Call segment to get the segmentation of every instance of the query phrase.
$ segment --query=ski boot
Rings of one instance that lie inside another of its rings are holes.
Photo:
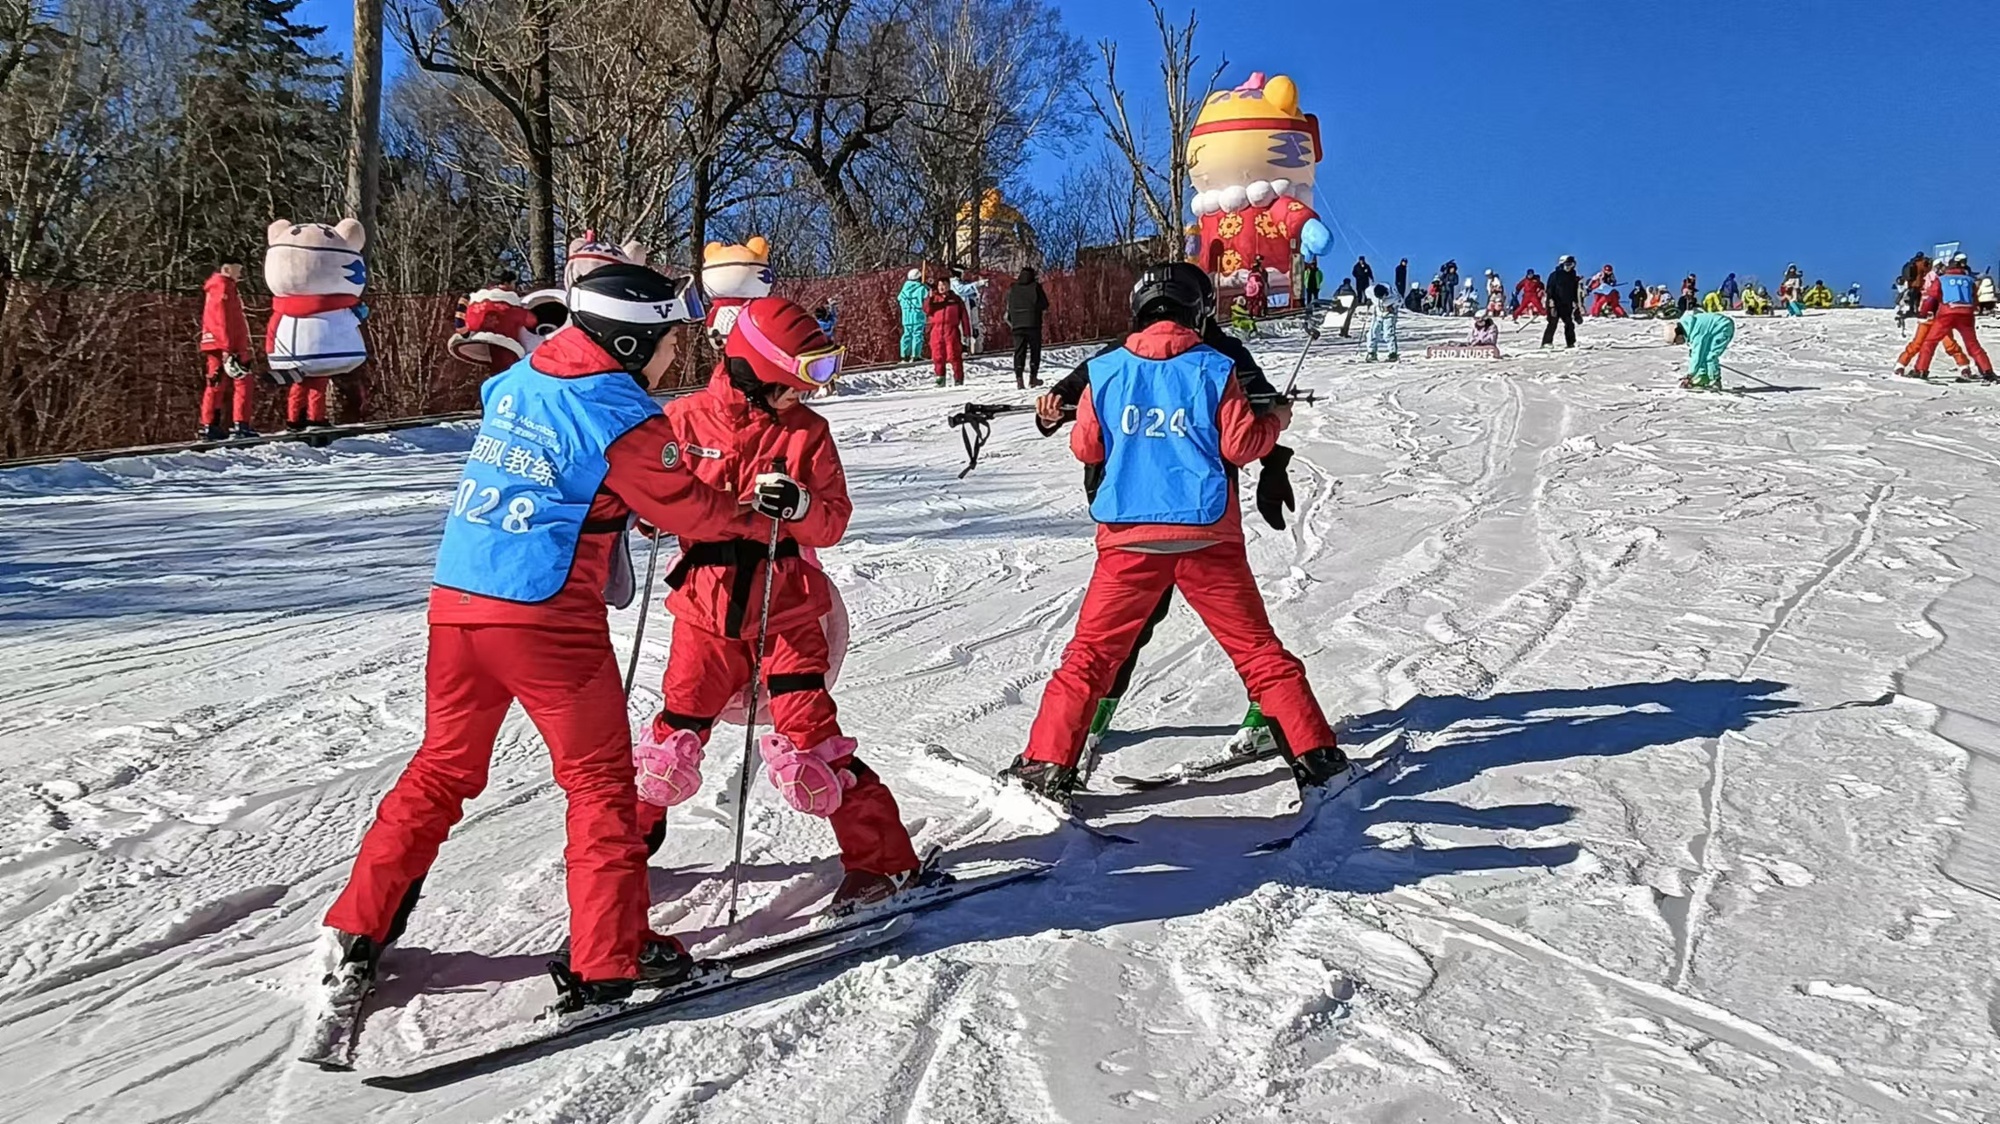
[[[936,387],[941,389],[947,387],[947,379],[943,376],[938,376],[935,381]]]
[[[1899,369],[1897,373],[1902,377],[1911,379],[1928,381],[1929,376],[1928,372],[1920,369],[1903,370]]]
[[[228,439],[228,430],[220,423],[205,425],[200,429],[196,438],[196,442],[218,442]]]
[[[242,423],[237,423],[229,434],[230,439],[239,440],[255,439],[261,437],[259,433],[246,424]]]
[[[862,870],[848,870],[833,896],[830,909],[835,915],[845,915],[863,907],[885,901],[906,889],[946,883],[952,880],[951,876],[928,864],[894,875],[888,875]]]
[[[1399,361],[1399,355],[1396,351],[1392,351],[1386,356],[1386,361],[1392,363]]]
[[[1979,378],[1981,382],[1988,383],[2000,382],[2000,376],[1990,369],[1979,371]]]
[[[323,977],[322,983],[329,987],[344,988],[351,982],[357,984],[372,984],[376,976],[384,946],[365,935],[348,933],[335,930],[334,935],[341,955],[334,968]]]
[[[1374,363],[1378,361],[1377,352],[1371,351],[1365,355],[1364,361],[1368,363]]]
[[[1003,779],[1016,781],[1029,793],[1043,797],[1066,809],[1072,804],[1077,790],[1081,788],[1080,775],[1075,768],[1030,759],[1024,756],[1019,756],[1000,774]]]
[[[1231,736],[1225,748],[1231,755],[1279,751],[1278,728],[1263,714],[1259,705],[1253,702],[1249,706],[1237,732]]]
[[[1956,381],[1960,383],[1970,383],[1979,381],[1979,377],[1974,373],[1971,367],[1967,366],[1959,368],[1956,377]]]
[[[1289,763],[1295,779],[1302,791],[1307,788],[1322,786],[1344,774],[1350,766],[1344,752],[1336,746],[1310,750],[1290,759]]]
[[[618,979],[587,982],[573,972],[562,961],[551,961],[546,965],[557,989],[557,999],[550,1011],[559,1014],[571,1014],[581,1012],[595,1006],[619,1002],[631,998],[637,982],[632,979]]]
[[[696,964],[682,943],[673,936],[649,931],[639,953],[639,982],[656,986],[667,986],[681,982],[691,974]]]

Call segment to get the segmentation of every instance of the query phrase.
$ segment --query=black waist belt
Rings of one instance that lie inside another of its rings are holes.
[[[730,567],[733,571],[723,633],[730,638],[739,638],[749,605],[757,564],[765,559],[767,544],[744,539],[684,544],[683,554],[664,579],[670,588],[677,589],[684,583],[689,572],[696,567]],[[800,558],[800,546],[795,540],[783,539],[777,544],[776,559],[781,560]]]

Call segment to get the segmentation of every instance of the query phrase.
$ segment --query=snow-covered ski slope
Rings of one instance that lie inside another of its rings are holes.
[[[1292,428],[1299,512],[1282,534],[1251,518],[1251,553],[1281,633],[1305,660],[1328,711],[1407,725],[1412,750],[1283,854],[1246,858],[1288,812],[1285,781],[1272,771],[1086,802],[1137,844],[1113,845],[993,799],[985,777],[1019,751],[1043,681],[1068,637],[1093,554],[1078,472],[1063,443],[1004,417],[971,477],[945,412],[969,399],[1025,400],[995,362],[977,361],[966,392],[885,376],[825,405],[850,472],[857,512],[848,541],[826,556],[854,616],[841,711],[920,835],[975,859],[1063,858],[1054,875],[944,909],[887,952],[426,1093],[393,1094],[289,1060],[317,920],[422,725],[423,600],[442,511],[470,437],[466,428],[0,475],[0,1121],[1153,1122],[1983,1121],[2000,1119],[2000,477],[2000,390],[1892,381],[1883,369],[1901,340],[1885,312],[1745,322],[1728,358],[1740,396],[1677,391],[1680,357],[1650,324],[1588,323],[1576,352],[1536,353],[1537,329],[1502,330],[1507,358],[1363,365],[1355,341],[1325,340],[1300,381],[1323,396]],[[450,839],[361,1042],[361,1068],[399,1065],[548,999],[540,961],[564,939],[560,796],[533,728],[516,717],[497,746],[490,786]],[[1182,605],[1149,647],[1097,783],[1219,749],[1244,705],[1240,681]],[[702,797],[682,813],[653,869],[656,926],[718,939],[730,837],[718,798],[741,742],[722,730]],[[825,825],[785,811],[760,780],[749,837],[750,903],[805,900],[835,874]],[[654,617],[631,712],[651,713],[668,630]],[[1464,322],[1405,317],[1404,354],[1465,334]],[[1280,382],[1299,338],[1259,343]]]

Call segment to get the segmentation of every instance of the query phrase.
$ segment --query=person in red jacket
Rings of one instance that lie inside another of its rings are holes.
[[[741,522],[736,495],[704,483],[648,388],[658,386],[675,364],[684,325],[701,323],[703,310],[691,287],[633,264],[600,267],[569,289],[570,320],[526,361],[485,382],[484,415],[448,516],[430,597],[425,740],[378,808],[346,885],[325,917],[343,951],[337,972],[371,975],[382,948],[401,934],[437,852],[468,801],[485,787],[494,740],[516,699],[549,747],[555,779],[568,796],[566,862],[570,919],[569,967],[558,978],[561,1005],[570,1010],[628,995],[638,979],[674,980],[692,965],[679,943],[648,930],[646,854],[635,805],[632,747],[621,680],[604,608],[620,576],[629,590],[628,521],[634,514],[664,531],[708,542]]]
[[[1301,786],[1325,783],[1348,768],[1299,660],[1285,648],[1272,627],[1246,553],[1237,488],[1237,469],[1270,453],[1292,417],[1283,400],[1261,415],[1253,410],[1228,358],[1202,342],[1203,295],[1179,262],[1150,267],[1133,291],[1134,330],[1123,347],[1091,359],[1089,385],[1078,402],[1071,450],[1086,466],[1101,465],[1104,473],[1090,507],[1097,526],[1098,561],[1079,610],[1075,634],[1046,687],[1024,751],[1006,772],[1034,792],[1066,803],[1079,784],[1077,768],[1092,714],[1164,593],[1177,588],[1225,650],[1285,751]]]
[[[925,301],[925,312],[937,387],[946,386],[946,364],[950,364],[954,383],[961,386],[964,381],[963,354],[969,325],[966,308],[962,300],[951,290],[948,280],[940,279],[934,283],[932,294]]]
[[[1976,285],[1965,254],[1958,253],[1946,264],[1934,272],[1926,284],[1919,311],[1931,324],[1917,359],[1915,377],[1927,379],[1937,346],[1953,332],[1957,333],[1972,362],[1977,365],[1977,374],[1969,367],[1961,367],[1958,377],[1962,381],[1996,381],[1991,360],[1976,334]]]
[[[832,605],[829,582],[810,552],[839,542],[853,513],[844,472],[826,420],[800,400],[836,375],[842,355],[806,311],[784,298],[763,297],[745,303],[707,387],[669,404],[667,418],[694,473],[706,483],[744,498],[756,512],[720,533],[682,538],[683,554],[668,576],[674,630],[662,687],[663,707],[637,749],[642,825],[653,848],[663,839],[665,810],[698,792],[705,746],[716,720],[748,684],[764,584],[771,581],[768,643],[761,666],[774,731],[760,738],[759,754],[773,783],[794,809],[829,819],[847,873],[836,900],[880,900],[903,886],[920,865],[892,794],[877,774],[855,755],[857,741],[843,734],[826,681],[830,651],[822,622]],[[774,519],[782,525],[776,570],[767,576],[765,560]]]
[[[1535,270],[1530,269],[1521,281],[1517,283],[1513,293],[1515,304],[1512,314],[1513,320],[1518,321],[1524,315],[1532,317],[1547,316],[1547,309],[1544,300],[1544,284]]]
[[[250,426],[254,402],[254,382],[248,367],[252,358],[249,331],[240,297],[239,284],[244,268],[240,262],[227,261],[205,281],[200,348],[205,362],[205,385],[201,403],[201,439],[210,441],[258,436]],[[223,427],[224,399],[233,383],[233,430]]]

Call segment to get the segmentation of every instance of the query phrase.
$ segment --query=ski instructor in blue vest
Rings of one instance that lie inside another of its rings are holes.
[[[1326,782],[1348,766],[1297,657],[1285,649],[1272,627],[1246,553],[1237,483],[1238,468],[1268,455],[1292,418],[1289,402],[1279,401],[1261,415],[1253,410],[1229,358],[1201,340],[1209,306],[1199,285],[1178,262],[1146,269],[1132,292],[1133,330],[1122,347],[1089,360],[1089,384],[1078,401],[1071,450],[1085,465],[1103,465],[1103,477],[1089,508],[1097,524],[1097,564],[1079,611],[1076,631],[1042,697],[1026,750],[1006,771],[1029,789],[1065,804],[1078,786],[1077,768],[1091,717],[1164,593],[1176,587],[1222,646],[1273,729],[1302,787]]]
[[[425,736],[364,837],[349,882],[327,915],[346,964],[373,967],[383,948],[402,933],[428,870],[465,804],[485,787],[493,744],[511,703],[518,699],[550,750],[555,779],[568,796],[565,860],[570,921],[569,979],[560,1000],[567,1006],[629,994],[636,980],[685,973],[689,961],[676,942],[648,932],[646,852],[638,826],[632,750],[623,690],[608,630],[606,602],[631,599],[626,530],[633,515],[672,534],[719,538],[740,513],[736,497],[701,483],[650,392],[675,364],[684,325],[702,323],[703,309],[693,286],[623,262],[598,268],[569,288],[570,322],[525,359],[483,384],[481,425],[448,511],[430,599]]]

